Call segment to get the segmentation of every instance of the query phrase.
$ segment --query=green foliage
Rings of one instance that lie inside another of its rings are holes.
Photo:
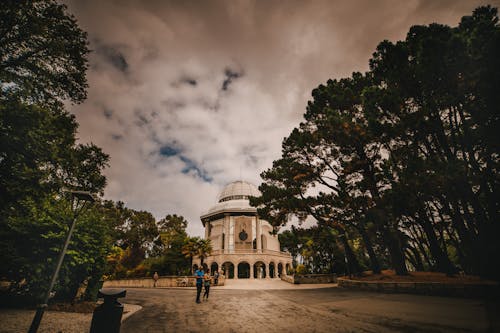
[[[41,104],[57,104],[67,99],[77,103],[83,101],[86,97],[87,84],[85,74],[88,66],[87,57],[89,51],[86,33],[79,28],[74,17],[67,13],[65,5],[58,3],[54,0],[4,0],[0,9],[0,83],[2,87],[2,99],[4,94],[21,96],[23,102]]]
[[[10,260],[2,272],[4,278],[14,282],[13,292],[30,295],[39,300],[47,289],[50,278],[55,267],[57,257],[63,246],[68,230],[73,218],[69,202],[63,198],[47,197],[39,207],[32,201],[25,202],[23,206],[26,210],[20,216],[9,216],[7,222],[9,229],[1,244]],[[59,274],[59,278],[54,290],[58,299],[73,299],[80,284],[87,280],[94,278],[100,279],[105,270],[105,258],[111,246],[111,228],[104,223],[103,212],[97,207],[91,207],[78,217],[75,229]]]
[[[77,124],[74,117],[65,110],[63,102],[69,101],[76,103],[82,102],[86,96],[87,42],[85,33],[78,26],[74,18],[66,12],[66,7],[51,0],[29,1],[4,1],[0,7],[0,246],[0,278],[12,281],[12,292],[37,298],[45,291],[54,268],[56,258],[62,247],[72,216],[63,189],[84,190],[101,194],[107,182],[101,171],[106,167],[109,157],[93,144],[76,144]],[[57,298],[72,300],[80,284],[87,280],[89,288],[86,297],[92,298],[103,272],[107,253],[112,244],[112,234],[105,217],[106,212],[94,206],[79,217],[74,235],[63,263],[55,289]]]
[[[212,251],[212,247],[210,239],[203,239],[199,237],[188,237],[182,247],[182,252],[185,257],[190,259],[190,263],[192,263],[193,258],[196,257],[200,258],[202,267],[204,262],[204,259],[210,255]]]
[[[307,269],[305,265],[301,264],[300,264],[295,267],[294,273],[298,275],[302,275],[310,273]]]
[[[150,276],[156,272],[161,275],[186,275],[190,270],[190,263],[182,253],[183,247],[188,240],[186,230],[187,222],[182,216],[170,215],[156,222],[150,213],[144,212],[138,212],[127,208],[120,202],[116,203],[109,201],[104,204],[113,218],[115,245],[107,259],[107,266],[106,279],[117,279],[127,277],[139,277]]]
[[[160,233],[161,240],[164,250],[170,249],[182,243],[187,236],[186,229],[188,222],[183,218],[185,217],[174,215],[168,215],[164,218],[158,221],[158,226]]]
[[[251,203],[258,207],[258,213],[277,227],[286,224],[294,214],[301,222],[309,216],[315,218],[321,228],[333,229],[339,236],[337,240],[344,249],[350,271],[362,269],[363,256],[368,257],[371,269],[378,272],[387,259],[398,274],[406,274],[409,265],[417,269],[430,269],[453,274],[459,267],[469,273],[499,279],[500,274],[494,261],[500,254],[500,247],[494,236],[499,234],[498,172],[499,164],[498,133],[499,127],[500,30],[496,8],[486,6],[475,9],[471,16],[463,17],[459,25],[454,28],[438,24],[412,27],[404,41],[380,43],[370,62],[370,71],[365,74],[355,73],[349,78],[330,80],[314,89],[302,123],[283,141],[281,159],[273,162],[273,168],[262,172],[261,198],[251,198]],[[306,247],[301,253],[309,257],[312,252]],[[366,251],[366,256],[356,254],[360,249]]]

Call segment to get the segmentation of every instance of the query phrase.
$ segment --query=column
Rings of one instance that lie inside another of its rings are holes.
[[[261,233],[262,233],[260,220],[257,215],[256,218],[256,232],[257,248],[257,252],[261,252],[262,248],[261,239]]]
[[[250,279],[254,279],[254,264],[252,264],[254,263],[250,264]]]
[[[228,253],[229,243],[229,214],[225,214],[224,217],[223,223],[224,237],[224,253]]]
[[[266,274],[265,278],[268,279],[270,278],[269,271],[269,264],[265,264],[265,276]]]
[[[238,265],[233,263],[234,269],[234,279],[238,279]]]

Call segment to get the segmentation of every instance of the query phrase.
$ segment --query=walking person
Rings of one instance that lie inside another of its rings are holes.
[[[196,303],[201,303],[200,298],[201,293],[203,285],[204,274],[203,267],[199,267],[195,272],[196,284],[197,293],[196,298]]]
[[[210,288],[211,279],[210,272],[210,271],[207,267],[207,271],[205,274],[203,279],[204,287],[205,291],[203,295],[203,299],[208,301],[209,294]]]

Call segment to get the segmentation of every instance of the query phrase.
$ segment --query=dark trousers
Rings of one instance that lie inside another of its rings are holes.
[[[200,302],[200,297],[202,289],[202,284],[200,283],[199,285],[197,282],[196,286],[197,290],[196,302],[200,303],[198,302]]]
[[[206,297],[208,299],[210,289],[210,285],[205,285],[204,287],[205,289],[205,293],[204,291],[203,297]]]

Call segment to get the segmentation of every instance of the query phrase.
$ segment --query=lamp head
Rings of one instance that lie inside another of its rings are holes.
[[[68,190],[64,192],[66,192],[70,194],[73,198],[75,198],[80,201],[84,201],[91,202],[91,203],[96,201],[94,197],[90,192],[86,191],[70,190]]]

